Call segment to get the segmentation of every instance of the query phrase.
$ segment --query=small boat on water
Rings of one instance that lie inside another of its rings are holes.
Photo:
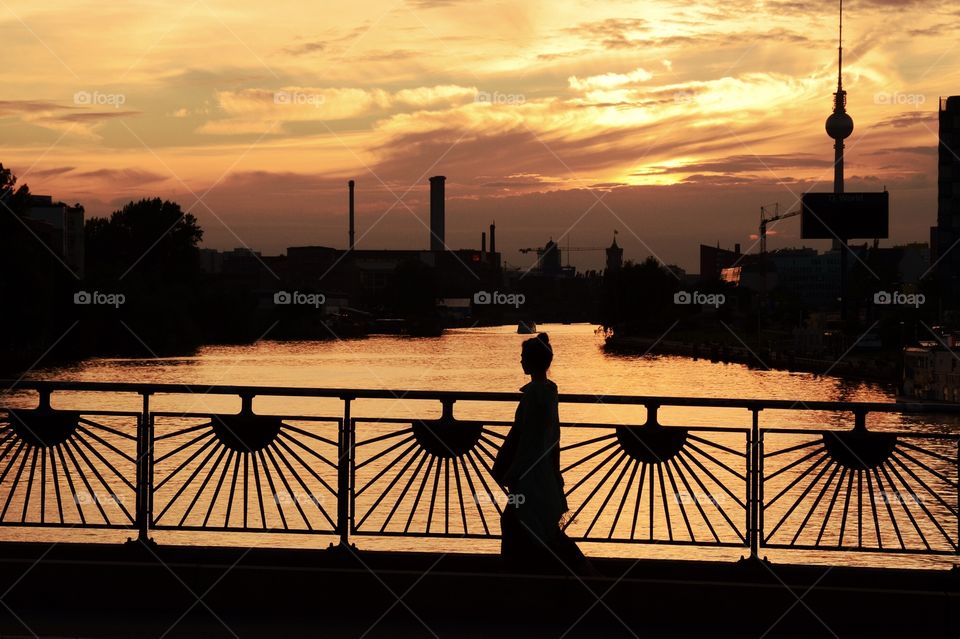
[[[536,323],[531,321],[529,322],[520,321],[517,326],[517,334],[537,334],[537,328]]]

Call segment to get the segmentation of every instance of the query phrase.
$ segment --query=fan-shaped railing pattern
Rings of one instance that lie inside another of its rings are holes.
[[[744,546],[746,542],[747,430],[667,427],[656,424],[613,427],[599,424],[564,424],[561,429],[561,464],[570,512],[565,525],[571,537],[592,541],[674,543]],[[479,537],[496,537],[499,533],[499,517],[508,499],[526,499],[526,495],[507,496],[492,477],[490,470],[510,425],[505,422],[461,421],[448,417],[435,420],[354,420],[357,434],[353,456],[353,530],[355,534]]]
[[[957,458],[957,438],[945,436],[861,431],[813,433],[801,430],[785,430],[765,433],[763,458],[764,484],[763,519],[763,545],[767,547],[943,553],[957,553],[958,495]]]
[[[358,420],[354,421],[357,433],[353,457],[353,532],[357,534],[477,537],[491,537],[499,535],[499,517],[507,497],[491,476],[491,466],[509,425],[502,422],[489,423],[448,419],[414,421],[398,419]]]
[[[229,531],[322,532],[330,533],[336,530],[338,486],[338,419],[266,416],[245,412],[238,415],[188,415],[159,412],[153,416],[153,436],[152,527],[156,529]]]
[[[199,535],[214,533],[336,535],[342,545],[354,537],[497,539],[503,508],[527,495],[507,495],[492,477],[492,467],[512,425],[508,420],[457,419],[452,408],[457,401],[487,402],[484,408],[515,406],[517,394],[50,382],[21,383],[39,394],[36,408],[0,408],[0,526],[125,529],[148,541],[153,531]],[[960,407],[886,404],[812,403],[722,399],[568,396],[561,396],[561,416],[569,403],[644,406],[645,424],[562,423],[558,452],[568,511],[561,525],[573,539],[589,542],[742,548],[758,558],[763,548],[807,552],[866,552],[956,555],[960,552],[960,480],[958,470]],[[188,393],[227,395],[241,400],[238,413],[166,412],[150,408],[156,393]],[[740,426],[661,425],[656,417],[661,406],[738,409],[745,418]],[[344,410],[335,416],[264,414],[252,410],[255,397],[336,399]],[[139,394],[143,411],[54,409],[50,393],[64,391],[98,393],[108,407],[117,393]],[[436,401],[442,409],[439,418],[392,417],[376,410],[356,415],[356,399]],[[831,428],[764,428],[759,419],[764,411],[825,411]],[[867,429],[867,415],[900,414],[880,429]],[[835,427],[845,414],[854,416],[848,429]]]
[[[0,525],[43,526],[81,526],[91,528],[129,528],[133,526],[136,496],[137,439],[140,414],[105,411],[59,411],[45,407],[36,409],[0,411]]]
[[[565,527],[574,538],[592,541],[666,543],[730,546],[744,546],[747,541],[747,430],[665,426],[652,422],[645,425],[614,427],[592,424],[575,424],[561,447],[561,464],[566,484],[570,518]]]

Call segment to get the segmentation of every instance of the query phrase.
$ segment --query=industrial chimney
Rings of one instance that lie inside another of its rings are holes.
[[[430,178],[430,183],[431,187],[430,194],[430,251],[445,251],[445,176],[436,176]]]
[[[489,228],[490,248],[490,253],[495,255],[496,251],[495,223],[492,223]]]
[[[355,248],[355,216],[354,203],[355,181],[351,179],[348,183],[349,189],[349,249],[352,250]]]
[[[482,232],[481,235],[481,254],[484,255],[486,254],[486,243],[487,237],[486,232]]]

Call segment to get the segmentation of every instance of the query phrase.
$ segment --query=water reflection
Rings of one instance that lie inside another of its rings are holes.
[[[72,366],[35,371],[29,376],[34,379],[210,385],[233,385],[515,392],[525,381],[519,366],[520,344],[525,336],[516,335],[513,327],[452,330],[439,339],[415,339],[386,336],[347,341],[313,342],[266,342],[245,346],[208,346],[191,357],[150,359],[92,359]],[[594,325],[547,325],[556,355],[551,375],[563,393],[595,395],[597,403],[561,405],[561,420],[574,423],[640,424],[648,418],[643,406],[608,406],[599,401],[604,395],[635,395],[786,400],[797,402],[798,408],[812,401],[893,402],[895,389],[885,385],[810,374],[755,369],[739,364],[726,364],[668,356],[621,356],[604,353]],[[750,427],[751,413],[742,409],[667,407],[660,409],[660,422],[667,425]],[[154,397],[150,408],[171,413],[235,413],[241,408],[238,397],[186,392]],[[358,400],[353,407],[354,416],[430,419],[440,416],[438,402],[409,400],[401,396],[387,400]],[[338,417],[343,411],[338,399],[261,397],[254,402],[255,412],[266,414]],[[761,426],[768,428],[850,428],[853,416],[841,413],[772,410],[761,413]],[[931,421],[923,416],[871,414],[868,423],[871,428],[954,433],[957,419]],[[57,393],[54,407],[138,411],[141,399],[135,395],[113,396],[106,406],[102,397],[91,393]],[[514,407],[508,403],[472,402],[458,402],[455,415],[463,419],[511,421]],[[35,405],[35,393],[16,391],[3,400],[5,405]],[[393,548],[423,548],[422,542],[399,538],[382,542]],[[604,554],[636,554],[638,548],[605,546]],[[702,555],[699,549],[675,550],[676,556]],[[491,542],[475,541],[468,548],[482,551]],[[644,548],[638,552],[648,556],[666,551]],[[926,558],[917,558],[909,565],[930,565]],[[580,429],[571,429],[567,437],[577,437]],[[440,550],[444,542],[428,542]]]
[[[91,359],[72,366],[33,371],[29,378],[102,381],[314,387],[486,391],[516,391],[525,381],[518,365],[521,336],[511,327],[453,329],[440,338],[411,338],[380,336],[348,341],[308,342],[264,342],[242,346],[207,346],[191,357],[147,359]],[[602,339],[593,325],[547,325],[540,328],[550,332],[556,356],[551,375],[563,393],[606,395],[616,394],[781,399],[813,401],[893,401],[894,388],[875,383],[846,381],[833,377],[783,371],[756,370],[740,364],[726,364],[669,356],[618,356],[602,352]]]

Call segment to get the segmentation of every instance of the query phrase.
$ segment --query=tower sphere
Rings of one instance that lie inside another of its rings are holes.
[[[841,140],[850,137],[854,129],[854,125],[853,120],[850,115],[845,112],[833,112],[827,119],[825,125],[826,131],[830,137],[836,140]]]

